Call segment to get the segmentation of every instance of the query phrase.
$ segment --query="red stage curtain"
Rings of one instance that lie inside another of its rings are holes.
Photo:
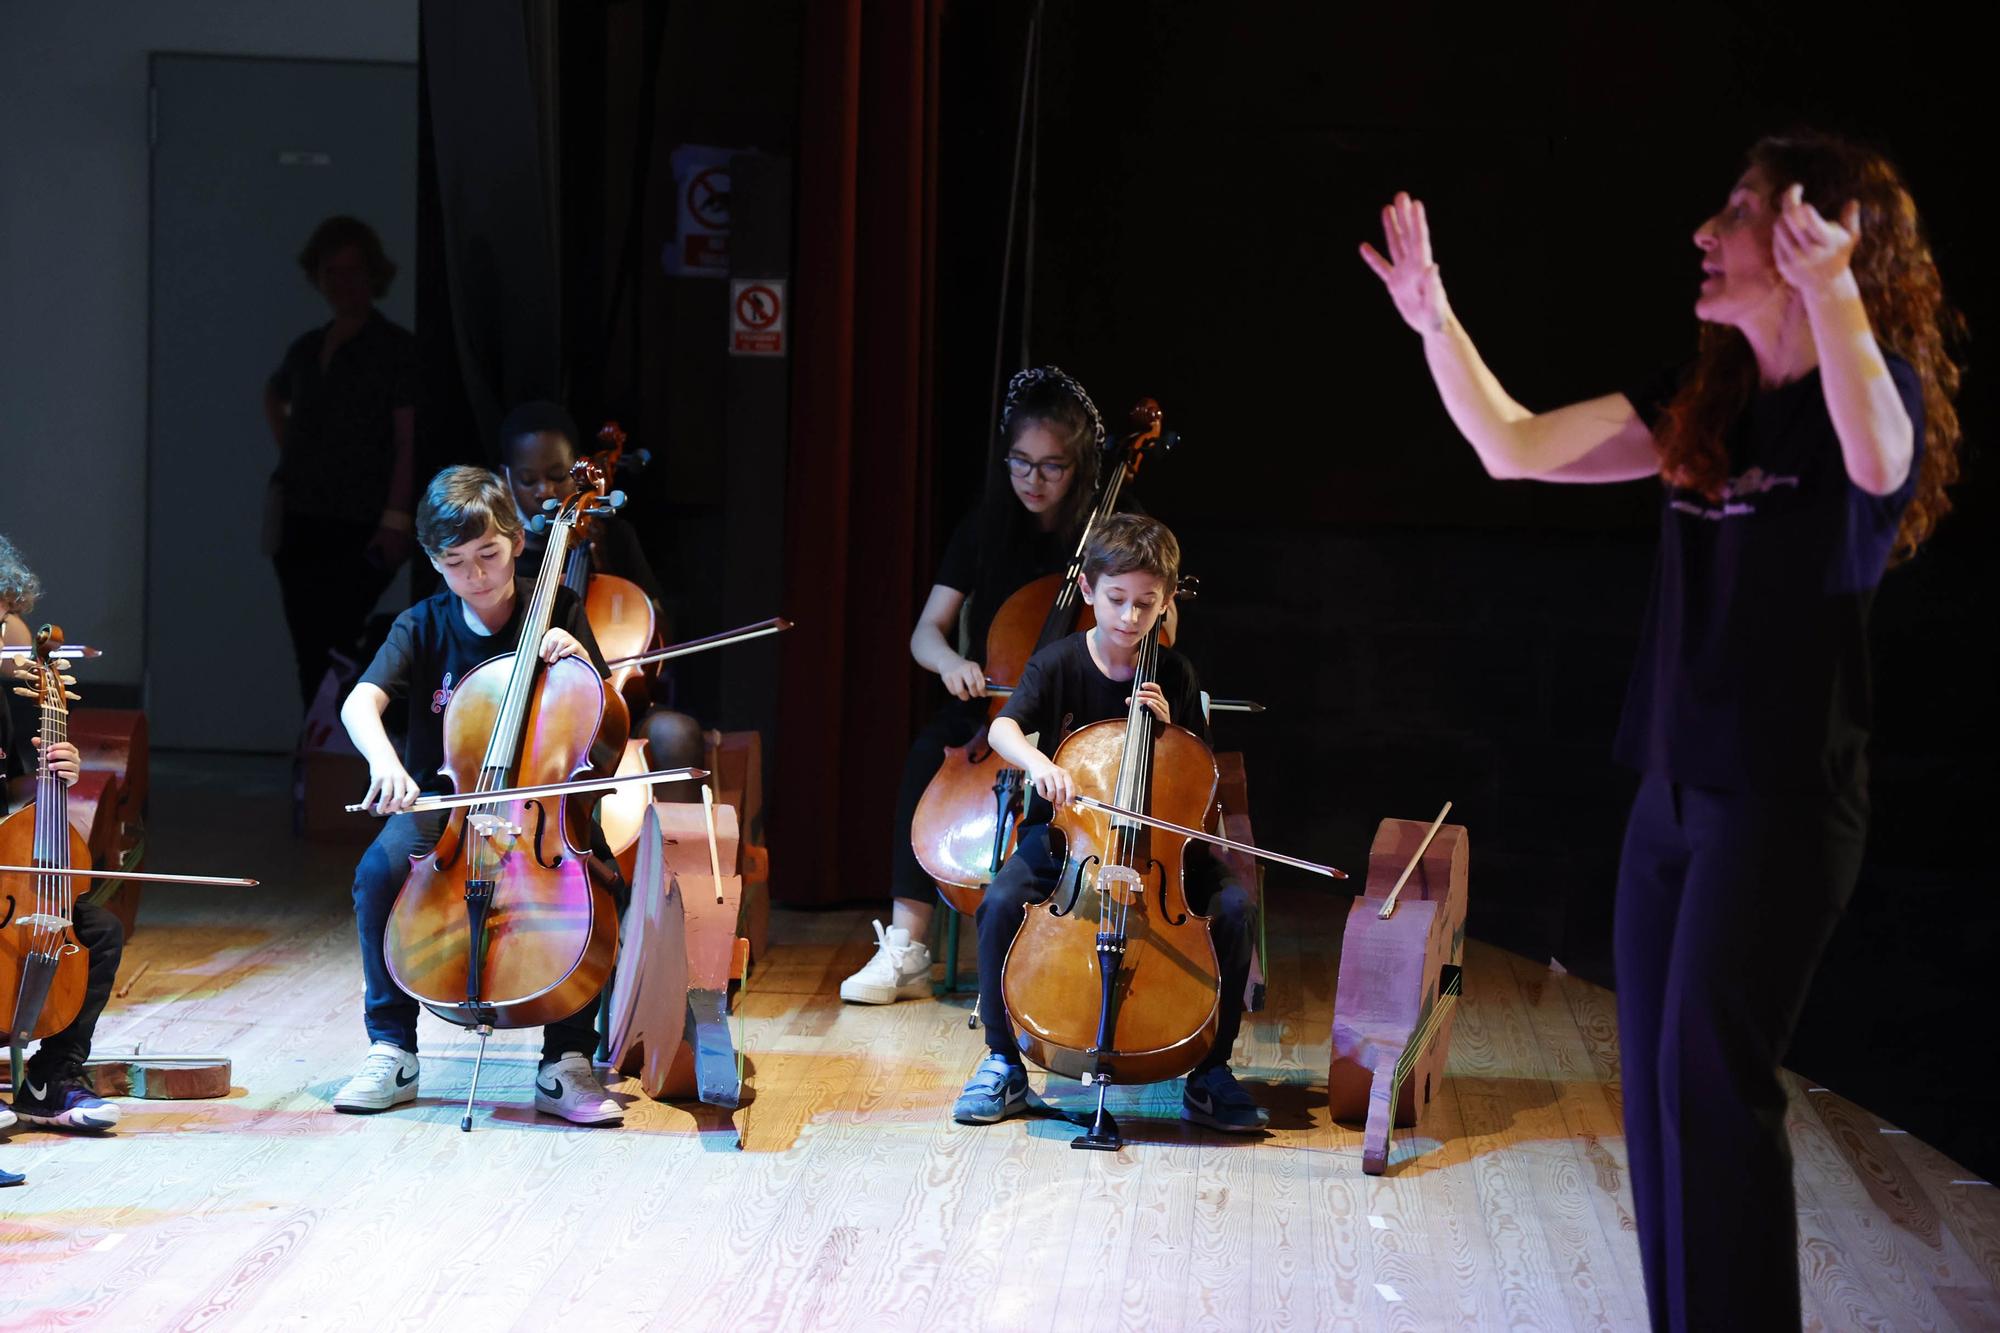
[[[908,656],[907,637],[930,581],[931,385],[939,0],[827,0],[806,6],[798,176],[792,430],[787,486],[786,611],[799,626],[784,639],[771,823],[775,892],[796,906],[886,898],[894,794],[908,742],[920,670]]]

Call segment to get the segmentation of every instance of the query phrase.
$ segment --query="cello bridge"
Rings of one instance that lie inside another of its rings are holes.
[[[23,914],[15,919],[13,925],[31,930],[59,931],[68,929],[72,924],[69,918],[49,913]]]
[[[1101,898],[1112,899],[1117,889],[1121,888],[1133,895],[1144,894],[1145,883],[1138,870],[1131,867],[1113,864],[1100,866],[1097,876],[1096,887]]]
[[[496,839],[502,837],[519,838],[523,832],[521,827],[499,814],[484,812],[468,815],[466,823],[474,832],[488,839]]]

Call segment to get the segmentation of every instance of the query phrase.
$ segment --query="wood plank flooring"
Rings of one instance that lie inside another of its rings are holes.
[[[0,1162],[31,1180],[0,1195],[0,1330],[55,1329],[1239,1329],[1639,1329],[1645,1322],[1619,1121],[1615,1023],[1608,993],[1514,955],[1473,945],[1447,1080],[1422,1130],[1400,1136],[1388,1177],[1361,1174],[1359,1131],[1328,1123],[1323,1088],[1340,915],[1319,898],[1275,902],[1269,1010],[1248,1020],[1234,1067],[1274,1114],[1267,1139],[1236,1141],[1182,1124],[1176,1085],[1113,1091],[1131,1144],[1117,1156],[1070,1151],[1071,1126],[1040,1118],[975,1129],[951,1124],[949,1106],[981,1051],[965,997],[873,1008],[841,1006],[833,991],[873,943],[863,913],[776,913],[772,954],[740,1002],[755,1101],[735,1114],[633,1098],[623,1130],[580,1130],[532,1113],[533,1034],[497,1034],[483,1075],[474,1133],[457,1131],[473,1045],[454,1029],[425,1017],[423,1095],[416,1106],[369,1118],[334,1115],[327,1099],[365,1050],[346,878],[354,850],[290,842],[281,804],[251,768],[171,770],[156,811],[155,863],[263,874],[259,892],[150,891],[122,976],[138,980],[105,1016],[99,1050],[222,1051],[236,1060],[232,1096],[215,1102],[127,1102],[120,1131],[102,1140],[20,1130],[0,1145]],[[2000,1198],[1993,1187],[1830,1091],[1795,1086],[1789,1120],[1798,1162],[1802,1273],[1809,1328],[2000,1328]],[[227,797],[232,839],[165,834],[165,820]],[[1081,1108],[1082,1088],[1055,1080],[1051,1099]]]

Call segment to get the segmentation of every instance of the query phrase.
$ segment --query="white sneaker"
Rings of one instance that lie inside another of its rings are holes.
[[[581,1126],[622,1122],[624,1108],[605,1088],[589,1059],[580,1052],[565,1052],[558,1060],[540,1065],[535,1078],[535,1110],[556,1115]]]
[[[332,1104],[335,1110],[346,1113],[371,1113],[385,1110],[397,1104],[414,1101],[418,1091],[419,1062],[416,1055],[389,1042],[378,1041],[372,1044],[361,1068],[335,1093]]]
[[[885,929],[879,919],[873,923],[878,945],[877,952],[862,968],[841,983],[838,994],[843,1001],[867,1004],[888,1004],[898,1000],[925,996],[931,993],[931,956],[927,945],[912,941],[906,928],[893,926]]]
[[[17,1118],[13,1111],[6,1105],[0,1103],[0,1130],[5,1130],[13,1127],[17,1122]]]

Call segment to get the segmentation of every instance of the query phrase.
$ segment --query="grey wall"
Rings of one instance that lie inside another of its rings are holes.
[[[140,683],[142,647],[148,200],[147,59],[153,51],[408,61],[417,59],[417,0],[343,0],[339,5],[292,0],[0,0],[0,528],[18,545],[49,586],[44,606],[74,641],[88,641],[108,651],[92,675],[97,682]],[[246,384],[239,410],[252,421],[260,417],[259,385]]]

